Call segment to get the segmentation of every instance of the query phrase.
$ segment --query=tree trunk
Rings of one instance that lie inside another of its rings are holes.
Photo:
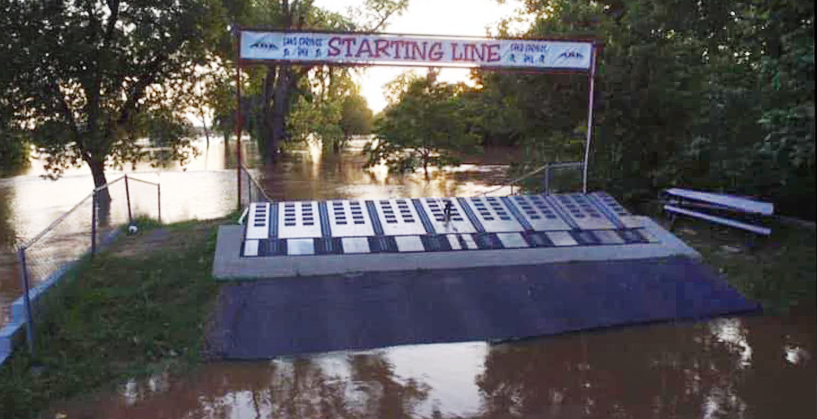
[[[262,150],[265,159],[267,163],[272,163],[275,148],[272,125],[272,105],[274,98],[274,87],[278,72],[278,67],[274,66],[268,66],[264,82],[263,96],[261,105],[260,132]]]
[[[206,139],[206,148],[209,149],[210,142],[209,129],[208,129],[205,117],[205,113],[202,107],[199,107],[199,112],[202,119],[203,128]]]
[[[271,141],[269,151],[271,160],[275,161],[279,145],[283,143],[287,137],[286,126],[286,121],[288,110],[290,91],[290,81],[292,70],[288,64],[284,64],[279,69],[274,91],[271,118]]]
[[[98,188],[107,184],[105,173],[105,165],[103,160],[96,158],[90,158],[87,162],[91,170],[95,188]],[[108,187],[99,191],[98,198],[100,202],[110,202],[111,199]]]

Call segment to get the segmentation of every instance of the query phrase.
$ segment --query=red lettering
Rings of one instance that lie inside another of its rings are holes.
[[[497,62],[501,60],[501,57],[499,53],[500,45],[498,44],[487,45],[487,62]]]
[[[329,40],[328,45],[329,49],[328,56],[331,57],[337,56],[339,55],[341,50],[340,49],[336,44],[341,42],[341,38],[339,37],[333,37]]]
[[[455,61],[464,61],[465,59],[463,55],[457,55],[457,51],[458,43],[453,43],[451,44],[452,50],[452,60]]]
[[[410,54],[411,54],[411,48],[412,42],[410,41],[405,41],[404,43],[403,41],[404,53],[405,51],[404,58],[407,59],[408,59]],[[411,58],[413,59],[414,57],[412,56]]]
[[[431,61],[438,61],[442,59],[443,55],[444,55],[441,42],[436,42],[431,45],[428,55]]]
[[[381,54],[386,57],[390,57],[388,50],[389,44],[389,40],[378,39],[374,41],[375,45],[375,58],[380,58]]]
[[[472,60],[475,61],[484,61],[485,57],[485,45],[483,44],[479,44],[480,48],[476,48],[478,47],[476,45],[472,45]]]
[[[360,58],[363,53],[367,54],[370,58],[372,54],[372,52],[371,47],[368,39],[363,39],[357,52],[354,57]]]
[[[394,54],[395,52],[394,58],[399,59],[401,58],[400,53],[400,49],[398,48],[403,45],[404,41],[397,40],[399,41],[391,41],[390,45],[394,48]]]
[[[342,43],[345,45],[346,51],[345,57],[352,57],[353,55],[351,51],[352,46],[356,43],[356,39],[352,37],[350,37],[342,39]]]
[[[415,41],[412,46],[412,59],[417,59],[417,54],[422,60],[426,60],[427,54],[427,52],[428,42],[423,42],[422,45],[422,50],[420,47]]]

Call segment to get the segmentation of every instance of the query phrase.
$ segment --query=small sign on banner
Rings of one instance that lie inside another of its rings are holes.
[[[356,65],[403,65],[459,67],[502,67],[513,68],[589,70],[592,62],[593,41],[520,40],[480,38],[447,38],[428,36],[411,36],[383,34],[257,31],[240,31],[240,59],[251,61],[285,61]]]

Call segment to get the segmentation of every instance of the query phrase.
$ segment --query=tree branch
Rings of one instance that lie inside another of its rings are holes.
[[[146,69],[144,77],[140,78],[128,91],[128,97],[122,109],[119,119],[117,120],[117,124],[124,124],[129,120],[132,115],[138,108],[138,102],[143,96],[147,87],[151,85],[155,80],[160,66],[168,57],[161,53]]]
[[[80,140],[80,131],[72,111],[64,95],[56,82],[51,86],[56,92],[60,102],[61,112],[73,135],[73,140],[79,147],[83,155],[86,154],[85,150]]]

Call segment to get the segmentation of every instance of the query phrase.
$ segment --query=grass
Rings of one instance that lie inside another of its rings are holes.
[[[37,325],[38,358],[33,360],[25,349],[18,350],[0,372],[0,412],[3,419],[33,417],[53,401],[78,396],[132,378],[167,370],[183,370],[201,361],[206,317],[211,309],[218,286],[210,276],[218,222],[189,222],[162,227],[153,222],[141,219],[137,221],[141,233],[132,237],[121,237],[106,251],[79,264],[48,297],[48,314]]]
[[[766,310],[775,313],[784,313],[792,310],[814,312],[817,289],[817,247],[815,230],[781,223],[771,223],[772,233],[769,237],[754,237],[754,246],[750,246],[750,233],[699,220],[679,218],[673,232],[688,244],[700,252],[708,264],[727,279],[729,283],[748,297],[761,302]]]
[[[140,232],[135,237],[123,235],[108,249],[91,260],[83,261],[49,297],[50,311],[44,320],[37,324],[39,357],[33,360],[22,347],[0,372],[0,415],[3,419],[34,417],[53,402],[105,390],[130,378],[141,377],[168,370],[178,374],[187,373],[205,359],[202,352],[206,320],[215,300],[218,284],[210,276],[216,236],[216,226],[229,220],[193,221],[164,226],[147,219],[136,219]],[[726,276],[730,283],[745,294],[775,311],[803,308],[813,309],[815,302],[815,231],[774,224],[771,238],[758,239],[758,248],[751,252],[745,246],[747,234],[696,220],[679,221],[675,233],[702,253],[707,263]],[[235,213],[228,220],[238,219]]]

